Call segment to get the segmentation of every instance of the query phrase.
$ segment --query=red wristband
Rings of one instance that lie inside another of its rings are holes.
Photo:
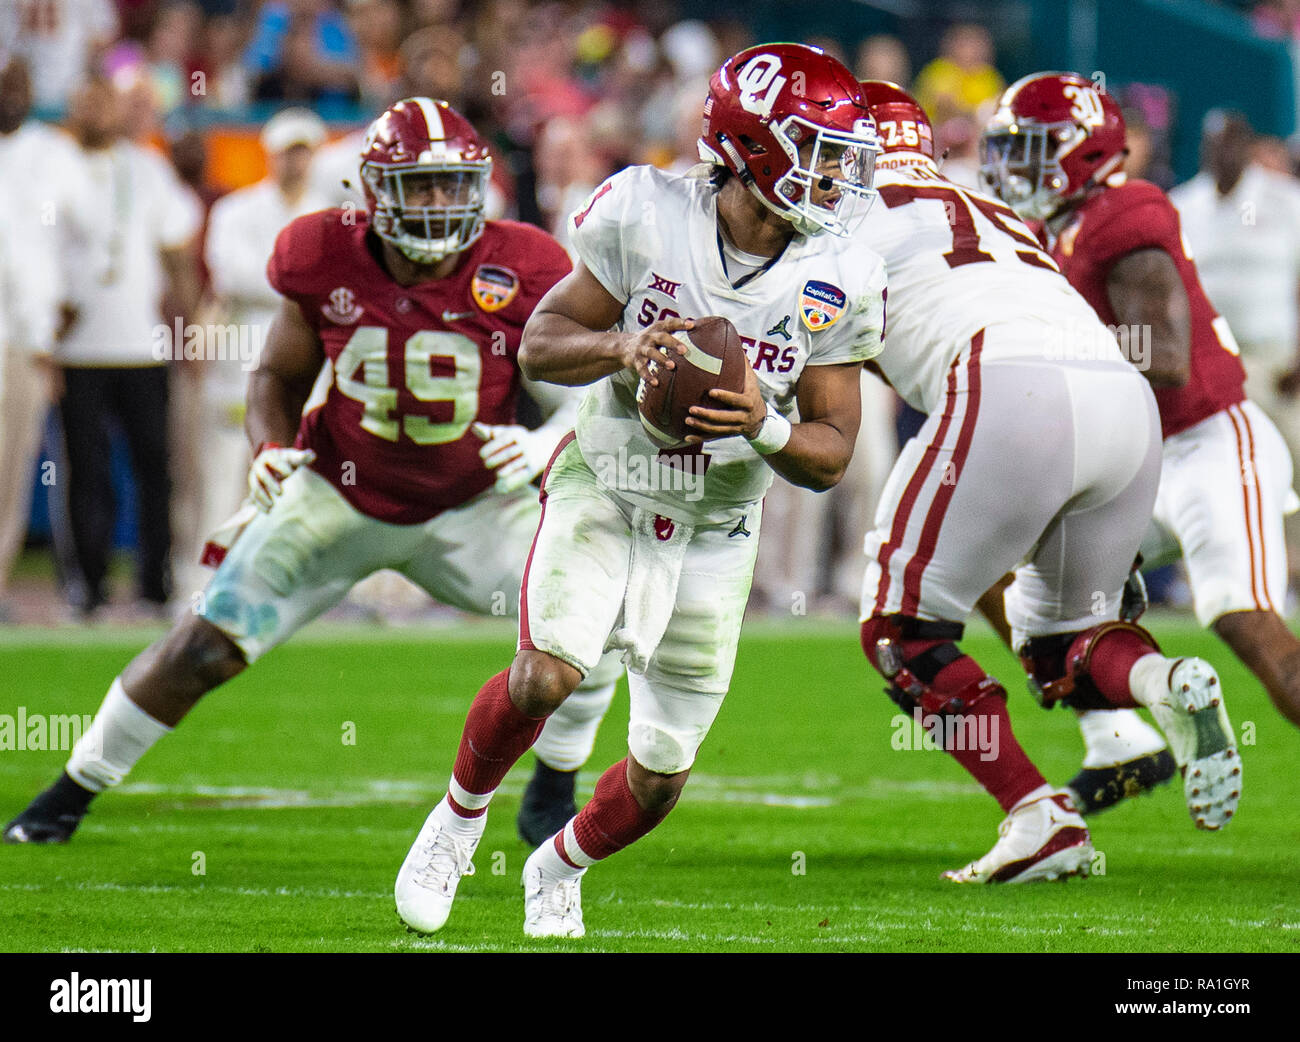
[[[268,449],[278,449],[284,447],[279,443],[271,441],[263,441],[258,445],[254,454],[254,458],[261,455],[262,452]]]

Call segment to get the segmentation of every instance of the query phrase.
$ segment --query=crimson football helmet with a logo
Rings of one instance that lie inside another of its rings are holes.
[[[894,83],[881,80],[868,80],[861,83],[863,94],[876,126],[883,153],[907,152],[918,153],[934,161],[935,151],[933,130],[926,113],[911,95]]]
[[[1086,77],[1072,73],[1039,73],[1022,78],[1005,91],[994,114],[983,133],[981,175],[984,183],[1023,218],[1046,221],[1118,170],[1125,156],[1125,126],[1117,101]]]
[[[490,150],[468,121],[445,102],[417,96],[396,102],[370,125],[361,156],[361,177],[373,228],[377,235],[415,263],[432,264],[467,248],[483,233],[485,202],[491,170]]]
[[[711,79],[704,110],[704,126],[699,145],[701,159],[728,168],[768,208],[791,223],[800,234],[815,235],[826,231],[845,236],[849,230],[839,214],[846,197],[873,198],[872,181],[875,157],[880,152],[876,130],[857,81],[845,67],[816,47],[786,43],[752,47],[727,60]],[[813,200],[813,187],[828,195],[819,203]],[[858,206],[853,211],[865,215],[866,207]]]

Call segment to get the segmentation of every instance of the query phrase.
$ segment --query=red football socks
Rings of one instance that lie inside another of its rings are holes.
[[[1103,634],[1093,649],[1088,664],[1088,675],[1099,692],[1116,708],[1131,708],[1140,705],[1132,696],[1129,679],[1132,668],[1138,659],[1157,652],[1151,645],[1134,632],[1120,629]]]
[[[572,822],[573,834],[580,851],[571,852],[578,856],[576,860],[565,847],[565,829],[555,839],[555,849],[566,862],[576,868],[604,859],[634,842],[648,833],[661,822],[668,812],[648,812],[641,808],[632,793],[627,781],[627,758],[608,768],[598,781],[592,798]]]
[[[1004,811],[1008,811],[1028,793],[1047,783],[1014,737],[1005,699],[997,695],[980,700],[967,714],[975,718],[975,734],[992,736],[992,759],[983,759],[991,754],[966,742],[964,748],[947,750],[996,800]],[[971,725],[966,724],[964,733],[971,734]]]
[[[545,723],[545,718],[532,718],[519,711],[508,697],[508,669],[493,677],[482,687],[470,707],[453,770],[453,793],[448,797],[452,810],[462,817],[470,818],[482,816],[487,810],[487,801],[510,769],[534,743]],[[476,806],[464,806],[466,794],[484,797],[468,801]]]
[[[957,722],[961,727],[955,736],[964,739],[946,749],[998,802],[1004,811],[1008,811],[1026,794],[1047,783],[1019,744],[1013,733],[1005,698],[997,693],[979,699]],[[964,655],[939,671],[931,685],[934,690],[955,692],[984,678],[987,674],[971,657]]]

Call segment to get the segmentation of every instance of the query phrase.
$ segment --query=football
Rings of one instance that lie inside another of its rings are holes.
[[[711,316],[695,320],[693,329],[680,331],[673,334],[689,348],[685,355],[675,356],[675,369],[658,371],[658,385],[652,385],[642,378],[637,391],[637,401],[642,424],[653,441],[666,447],[681,444],[689,435],[700,433],[686,423],[690,408],[697,405],[715,408],[720,405],[708,393],[715,388],[739,392],[743,390],[748,362],[735,327],[725,317]]]

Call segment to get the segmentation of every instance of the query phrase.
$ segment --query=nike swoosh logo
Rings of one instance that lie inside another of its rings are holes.
[[[447,323],[463,320],[473,316],[474,311],[458,312],[452,312],[445,310],[442,313],[442,320]]]

